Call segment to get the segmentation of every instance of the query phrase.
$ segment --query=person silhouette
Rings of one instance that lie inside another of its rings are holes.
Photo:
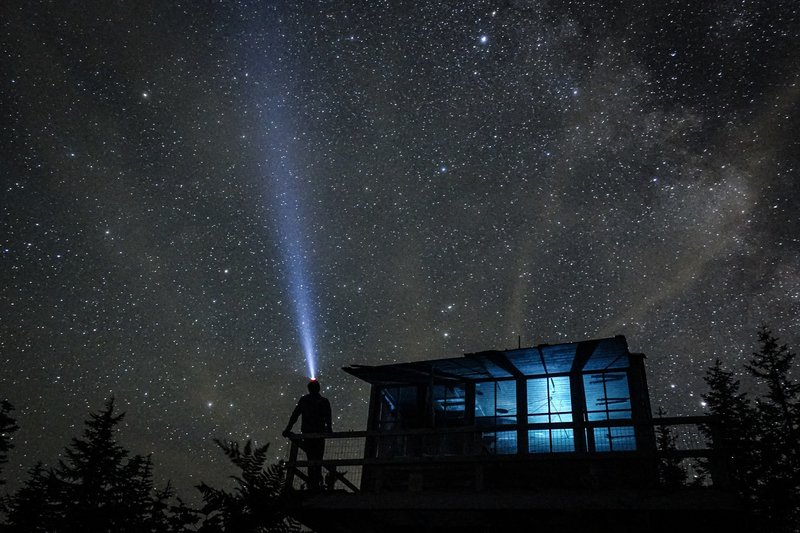
[[[309,393],[301,397],[292,413],[288,423],[282,435],[287,438],[292,438],[292,428],[298,419],[302,416],[301,429],[302,434],[318,434],[331,432],[331,409],[330,402],[320,394],[320,383],[315,379],[311,379],[307,386]],[[325,438],[302,438],[299,443],[300,448],[304,450],[309,461],[321,461],[324,455],[325,445]],[[314,465],[308,467],[309,489],[314,491],[322,489],[322,465]]]

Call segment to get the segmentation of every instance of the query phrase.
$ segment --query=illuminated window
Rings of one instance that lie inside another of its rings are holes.
[[[628,420],[632,417],[630,395],[627,376],[624,372],[607,372],[603,373],[589,374],[583,376],[584,382],[588,421],[621,420]],[[593,431],[595,451],[630,451],[636,449],[635,433],[632,426],[615,426],[613,427],[596,427]]]
[[[566,423],[572,421],[572,408],[569,378],[565,376],[529,379],[527,385],[528,422],[532,424],[543,424]],[[528,453],[570,452],[575,450],[574,433],[572,428],[539,428],[528,431]]]
[[[632,451],[636,449],[635,436],[633,427],[627,426],[621,427],[612,427],[594,428],[595,450],[600,452],[609,451]]]
[[[530,430],[528,433],[528,453],[575,452],[574,433],[573,428],[560,428],[557,429]]]
[[[627,375],[620,372],[606,372],[608,373],[588,374],[583,376],[584,382],[587,415],[589,421],[616,419],[631,419],[631,406]]]
[[[477,426],[495,426],[517,423],[516,386],[516,381],[480,382],[475,385],[475,418]],[[481,434],[481,446],[484,453],[495,454],[513,454],[517,452],[517,431],[489,431]]]
[[[569,377],[562,377],[556,377],[529,379],[527,385],[528,419],[529,423],[555,423],[572,421],[572,409]]]

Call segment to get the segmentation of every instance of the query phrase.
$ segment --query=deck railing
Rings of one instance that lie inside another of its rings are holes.
[[[588,432],[608,433],[609,451],[576,452],[569,442],[573,423],[499,425],[495,426],[435,428],[382,431],[352,431],[318,434],[293,435],[287,461],[287,488],[304,491],[308,486],[308,467],[322,467],[325,490],[361,491],[363,470],[406,465],[411,469],[416,465],[427,468],[443,465],[523,461],[547,461],[555,459],[586,459],[615,456],[644,457],[663,462],[670,458],[680,462],[688,476],[687,480],[705,484],[724,484],[725,475],[714,465],[712,450],[700,426],[713,427],[713,419],[707,416],[655,418],[646,427],[636,427],[635,436],[611,428],[632,428],[631,420],[607,420],[582,423]],[[303,439],[325,438],[325,451],[322,461],[309,461],[303,450]],[[674,438],[675,449],[659,450],[656,444],[656,429],[659,425],[666,427]],[[526,435],[530,441],[518,447],[517,439]],[[539,439],[536,446],[532,446],[534,434]],[[540,441],[545,432],[549,440]],[[698,467],[703,460],[706,467]]]

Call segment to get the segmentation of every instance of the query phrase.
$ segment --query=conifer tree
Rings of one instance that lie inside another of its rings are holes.
[[[4,466],[8,461],[8,453],[14,446],[11,440],[13,433],[19,429],[11,413],[14,409],[13,405],[5,399],[0,402],[0,473],[1,475]],[[0,475],[0,485],[1,486],[5,484],[5,479]]]
[[[757,404],[764,420],[768,425],[764,428],[776,439],[773,443],[780,443],[785,459],[797,461],[800,456],[800,418],[800,383],[793,380],[790,374],[796,354],[790,351],[786,344],[779,345],[778,340],[765,325],[757,332],[761,346],[760,350],[753,353],[751,361],[745,367],[751,374],[767,386],[767,395]]]
[[[707,372],[705,379],[710,391],[703,396],[716,423],[705,426],[703,430],[710,439],[715,458],[710,464],[716,483],[722,479],[721,473],[728,473],[727,484],[742,496],[745,502],[758,517],[763,531],[770,533],[795,533],[800,530],[800,448],[798,424],[798,412],[800,404],[800,384],[793,380],[791,372],[795,356],[786,345],[780,345],[768,328],[762,327],[757,334],[761,346],[744,368],[765,387],[765,394],[756,396],[754,404],[745,393],[740,391],[740,384],[732,372],[724,370],[718,360]]]
[[[63,507],[60,503],[62,491],[60,482],[56,477],[52,469],[47,469],[39,462],[29,472],[30,476],[23,486],[18,490],[10,500],[9,511],[9,518],[10,526],[8,530],[15,533],[45,533],[63,531]]]
[[[702,396],[714,421],[700,428],[708,439],[715,454],[707,468],[711,473],[716,483],[729,486],[742,496],[745,501],[752,505],[755,496],[754,492],[758,483],[759,460],[758,447],[759,439],[757,414],[747,394],[741,391],[740,381],[734,377],[734,373],[723,368],[718,358],[712,367],[709,367],[704,378],[710,390]]]
[[[762,433],[760,451],[760,467],[761,479],[756,492],[762,515],[773,525],[775,531],[797,531],[800,518],[800,384],[793,379],[791,372],[796,355],[784,344],[779,344],[778,340],[765,325],[758,331],[758,338],[761,345],[759,351],[755,352],[746,368],[756,379],[766,386],[766,394],[758,399],[757,406],[760,428]]]
[[[664,454],[659,464],[659,481],[662,486],[669,488],[676,488],[685,486],[687,477],[687,471],[681,464],[680,459],[676,456],[677,448],[677,443],[676,438],[668,426],[660,424],[657,429],[657,441],[658,449]],[[660,407],[658,413],[660,419],[664,416],[664,412]]]
[[[116,441],[117,425],[123,420],[124,414],[116,414],[113,397],[99,413],[92,413],[86,422],[82,438],[74,438],[65,451],[65,458],[53,469],[46,469],[39,465],[32,470],[30,480],[12,497],[9,515],[10,530],[15,532],[42,531],[53,533],[69,532],[90,533],[175,533],[187,531],[186,527],[197,520],[179,501],[179,514],[170,514],[174,507],[169,506],[170,488],[158,493],[153,487],[152,464],[149,457],[133,455]]]
[[[130,453],[115,441],[115,427],[123,420],[124,414],[115,415],[113,397],[100,413],[91,413],[85,424],[83,438],[73,438],[71,446],[65,449],[66,460],[60,461],[56,471],[57,477],[64,483],[63,497],[64,513],[67,521],[90,531],[112,530],[126,527],[119,522],[128,518],[123,511],[122,492],[136,490],[130,485],[138,485],[140,481],[135,469],[140,467],[138,457],[124,465]]]

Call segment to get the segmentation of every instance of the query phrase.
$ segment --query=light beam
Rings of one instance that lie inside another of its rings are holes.
[[[272,121],[273,126],[269,132],[269,172],[274,190],[272,197],[274,211],[276,215],[276,228],[288,292],[292,302],[295,324],[306,363],[310,378],[317,378],[317,368],[316,364],[313,291],[310,282],[307,248],[310,240],[304,229],[307,224],[303,202],[305,198],[303,180],[294,168],[292,156],[295,152],[292,145],[293,138],[287,126],[291,122],[286,120],[284,104],[280,103],[274,107],[276,120]]]

